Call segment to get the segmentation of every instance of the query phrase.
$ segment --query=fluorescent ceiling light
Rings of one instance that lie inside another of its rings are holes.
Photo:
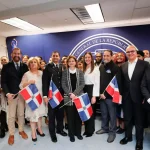
[[[2,20],[0,21],[2,22],[13,26],[27,31],[34,31],[43,30],[29,23],[18,18],[15,17],[13,18]]]
[[[104,20],[101,9],[99,4],[91,4],[93,5],[88,5],[84,6],[87,11],[89,14],[94,23],[104,22]]]

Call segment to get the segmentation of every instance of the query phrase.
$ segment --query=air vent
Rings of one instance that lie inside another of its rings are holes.
[[[104,21],[104,19],[100,5],[101,4],[90,4],[92,5],[87,5],[82,7],[76,8],[72,8],[70,9],[77,17],[82,23],[86,25],[87,24],[99,23],[103,23]]]
[[[84,8],[86,7],[80,7],[78,8],[71,8],[71,10],[77,17],[82,23],[86,25],[87,24],[93,24],[94,23],[91,18],[86,9]]]

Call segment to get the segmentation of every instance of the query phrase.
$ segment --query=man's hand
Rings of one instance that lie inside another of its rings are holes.
[[[9,104],[10,104],[14,97],[14,94],[9,93],[8,95],[7,93],[8,103]]]
[[[94,95],[91,100],[91,103],[94,104],[96,103],[96,97]]]
[[[46,105],[48,105],[48,103],[49,99],[46,97],[42,99],[45,101]]]
[[[75,99],[76,96],[72,93],[70,93],[70,97],[72,100]]]
[[[105,95],[104,94],[100,94],[100,99],[106,99]]]

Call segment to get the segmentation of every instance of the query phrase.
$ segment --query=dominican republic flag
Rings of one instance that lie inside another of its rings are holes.
[[[42,102],[42,97],[37,88],[35,84],[31,84],[27,86],[19,92],[20,94],[24,99],[27,104],[28,104],[32,111],[33,111],[39,107]]]
[[[107,93],[111,95],[113,99],[112,98],[112,102],[120,104],[122,103],[122,96],[120,94],[117,81],[116,76],[114,76],[112,80],[110,82],[106,89],[107,92],[109,92]]]
[[[87,121],[92,116],[93,112],[91,104],[87,93],[86,93],[82,95],[75,99],[74,98],[74,103],[76,107],[80,117],[82,121]]]
[[[48,97],[49,99],[49,103],[53,109],[54,108],[57,107],[63,99],[63,98],[60,92],[52,80],[50,82],[49,92]]]

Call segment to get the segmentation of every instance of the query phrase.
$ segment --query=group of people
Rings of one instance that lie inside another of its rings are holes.
[[[1,98],[6,106],[8,103],[8,127],[7,129],[6,110],[1,109],[0,119],[3,132],[7,130],[9,131],[8,145],[14,145],[15,123],[17,118],[19,133],[23,139],[27,139],[28,137],[24,130],[24,118],[30,121],[32,141],[37,141],[37,135],[44,137],[45,135],[42,129],[42,117],[48,116],[48,126],[50,135],[52,142],[57,142],[57,138],[56,133],[66,137],[68,135],[64,130],[64,117],[66,117],[65,122],[67,125],[69,138],[71,142],[74,142],[76,136],[79,140],[83,140],[83,136],[90,137],[95,133],[95,112],[91,117],[90,119],[84,122],[85,130],[82,137],[81,132],[81,128],[83,123],[80,118],[74,103],[73,100],[84,93],[88,94],[94,113],[96,102],[100,101],[101,121],[102,121],[100,130],[96,131],[96,134],[103,134],[108,133],[108,137],[107,142],[110,143],[114,141],[116,136],[116,132],[120,134],[125,132],[125,137],[120,142],[120,144],[126,144],[132,140],[132,129],[135,124],[136,131],[136,150],[143,150],[143,144],[144,119],[147,120],[145,116],[149,115],[150,92],[150,88],[149,84],[150,80],[149,76],[150,72],[149,63],[143,60],[140,60],[141,51],[139,53],[134,46],[131,45],[126,48],[126,57],[123,52],[119,52],[114,55],[111,50],[106,50],[102,53],[96,53],[96,58],[94,59],[91,52],[87,52],[78,60],[72,55],[63,57],[60,64],[60,53],[57,51],[53,51],[51,57],[50,61],[48,64],[40,57],[29,57],[25,54],[21,62],[22,54],[20,48],[14,48],[11,55],[12,61],[8,62],[8,58],[1,71]],[[42,97],[42,104],[33,112],[18,92],[29,84],[35,84],[37,87]],[[50,107],[48,95],[50,83],[51,79],[53,81],[63,97],[64,100],[55,108]],[[113,77],[116,77],[118,83],[119,91],[122,97],[122,104],[120,105],[113,103],[112,96],[107,93],[106,89]],[[64,103],[68,104],[63,107]],[[144,57],[150,57],[148,55]]]

